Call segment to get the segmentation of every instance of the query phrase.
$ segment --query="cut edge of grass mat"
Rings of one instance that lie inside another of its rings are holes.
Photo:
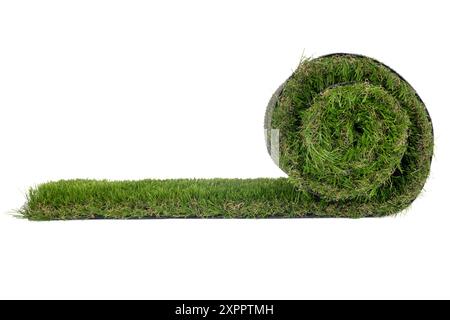
[[[232,218],[377,217],[395,214],[409,206],[420,193],[429,174],[433,152],[433,129],[430,116],[422,100],[408,82],[392,69],[372,58],[354,54],[336,53],[313,59],[303,59],[297,69],[274,93],[266,110],[265,124],[267,148],[273,159],[289,178],[229,179],[186,179],[129,181],[67,180],[45,183],[29,190],[26,203],[18,213],[31,220],[121,219],[168,218]]]

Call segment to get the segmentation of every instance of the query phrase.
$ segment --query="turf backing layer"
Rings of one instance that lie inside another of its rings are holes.
[[[421,191],[429,173],[433,149],[433,131],[430,117],[421,99],[410,85],[390,68],[371,58],[347,54],[335,54],[302,61],[289,79],[275,92],[266,111],[265,130],[277,132],[277,162],[288,178],[268,179],[219,179],[197,180],[193,179],[121,181],[71,180],[45,183],[30,190],[27,202],[20,212],[24,217],[33,220],[176,218],[257,218],[280,217],[362,217],[383,216],[396,213],[408,207]],[[273,141],[268,140],[268,151],[273,152]]]

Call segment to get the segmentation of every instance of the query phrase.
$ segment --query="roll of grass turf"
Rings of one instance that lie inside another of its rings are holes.
[[[390,215],[405,209],[419,194],[429,173],[433,149],[433,132],[431,120],[423,102],[414,89],[396,72],[376,60],[363,56],[347,54],[334,54],[312,59],[303,60],[297,69],[277,90],[270,101],[266,111],[265,123],[267,147],[274,160],[289,178],[233,179],[197,179],[118,181],[75,180],[46,183],[30,190],[27,202],[19,213],[32,220],[115,218],[214,218],[321,217],[366,217]]]

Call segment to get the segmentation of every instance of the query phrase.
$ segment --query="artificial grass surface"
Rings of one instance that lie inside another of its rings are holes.
[[[270,131],[277,130],[277,161],[289,178],[267,179],[150,180],[113,182],[109,181],[77,180],[45,183],[29,191],[27,203],[19,212],[30,220],[53,220],[109,218],[123,219],[136,218],[211,218],[215,217],[236,218],[297,217],[358,217],[383,216],[396,213],[407,207],[419,194],[429,173],[433,148],[433,133],[431,121],[424,104],[413,88],[391,69],[371,58],[346,54],[334,54],[311,60],[304,60],[293,74],[274,94],[266,111],[265,128]]]
[[[27,205],[19,212],[26,218],[34,220],[115,219],[176,218],[285,218],[308,217],[325,217],[330,216],[359,218],[367,215],[366,211],[350,212],[330,207],[305,193],[300,193],[287,178],[262,178],[258,179],[184,179],[162,180],[121,181],[77,180],[65,180],[43,184],[29,192]],[[379,212],[372,216],[383,214]]]
[[[250,218],[282,216],[303,216],[307,214],[299,198],[299,194],[286,178],[273,179],[215,179],[197,180],[191,179],[161,180],[123,181],[114,182],[110,181],[78,180],[53,182],[42,185],[30,192],[27,205],[21,213],[26,217],[33,220],[108,218],[132,218],[231,217]]]

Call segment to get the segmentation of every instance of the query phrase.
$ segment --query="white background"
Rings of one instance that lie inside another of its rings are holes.
[[[449,1],[404,2],[396,1],[202,1],[25,1],[0,1],[0,298],[236,298],[450,298],[450,222],[448,189],[450,156],[448,138],[450,133],[449,110]],[[283,175],[266,153],[263,132],[263,118],[266,105],[272,93],[296,67],[302,55],[315,56],[334,52],[349,52],[369,55],[394,68],[415,87],[427,105],[434,123],[436,148],[431,175],[424,191],[408,211],[392,218],[352,220],[321,219],[279,220],[234,220],[30,222],[12,217],[14,211],[23,205],[28,187],[51,180],[75,178],[124,179],[196,177],[277,177]]]

